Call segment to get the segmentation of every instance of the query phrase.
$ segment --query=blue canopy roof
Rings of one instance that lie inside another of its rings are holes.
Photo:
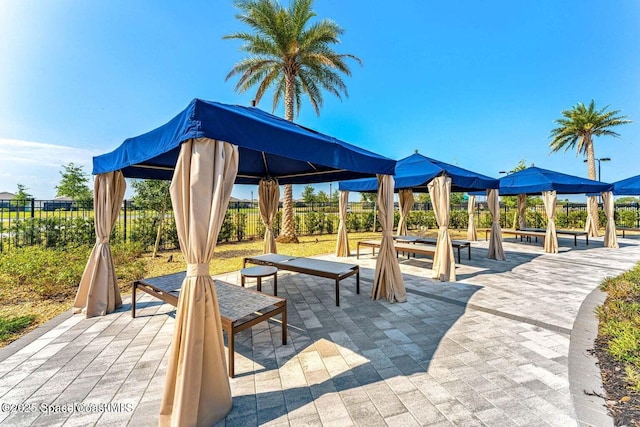
[[[112,152],[93,158],[93,175],[120,170],[127,178],[171,179],[182,142],[194,138],[207,138],[229,142],[239,147],[239,167],[236,184],[256,184],[264,177],[277,178],[281,184],[311,183],[333,181],[394,173],[395,161],[272,115],[254,107],[246,107],[194,99],[188,107],[166,124],[145,134],[125,140],[122,145]]]
[[[551,191],[555,190],[558,194],[591,194],[610,191],[614,185],[544,169],[532,166],[526,169],[505,176],[499,179],[500,184],[499,191],[500,195],[538,194],[544,191]]]
[[[640,195],[640,175],[632,177],[613,183],[613,193],[616,195]]]
[[[402,189],[412,189],[416,192],[426,192],[428,183],[434,178],[443,173],[452,178],[452,192],[463,192],[493,188],[498,188],[499,183],[497,179],[483,175],[415,153],[397,162],[394,178],[396,191]],[[377,179],[366,178],[339,182],[339,189],[347,191],[368,192],[377,192]]]

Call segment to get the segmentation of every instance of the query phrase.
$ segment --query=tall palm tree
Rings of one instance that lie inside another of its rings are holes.
[[[273,90],[272,112],[284,99],[285,119],[292,121],[301,109],[302,97],[306,96],[318,115],[323,102],[322,90],[325,90],[341,99],[349,94],[340,73],[350,76],[351,72],[346,60],[352,59],[361,64],[361,59],[353,55],[336,53],[331,46],[340,43],[339,37],[345,31],[335,23],[326,19],[313,23],[309,22],[316,15],[312,8],[313,0],[293,0],[286,9],[274,0],[236,0],[235,5],[241,12],[235,18],[251,27],[252,32],[241,32],[228,35],[224,39],[238,39],[244,43],[240,49],[250,55],[236,64],[225,79],[240,75],[234,90],[242,93],[257,85],[255,100],[257,104],[269,89]],[[286,185],[284,190],[282,230],[277,240],[283,242],[297,242],[293,220],[292,185]]]
[[[552,130],[550,135],[552,139],[550,146],[552,153],[564,149],[565,152],[575,147],[578,155],[586,155],[589,179],[596,180],[596,174],[594,145],[593,137],[606,136],[621,137],[610,128],[633,122],[627,119],[627,116],[621,116],[619,110],[606,111],[610,106],[597,110],[593,99],[588,107],[581,103],[576,104],[572,109],[562,111],[562,118],[555,120],[558,127]],[[592,210],[592,218],[597,229],[598,223],[598,212]]]

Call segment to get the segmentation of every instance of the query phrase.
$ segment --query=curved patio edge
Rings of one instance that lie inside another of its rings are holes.
[[[569,359],[569,379],[571,395],[577,419],[579,425],[595,425],[605,427],[614,426],[614,422],[608,411],[605,400],[605,394],[597,358],[589,352],[594,348],[594,341],[597,336],[598,328],[598,321],[594,312],[595,308],[606,300],[606,294],[597,287],[587,296],[580,307],[578,314],[574,322],[570,338]]]

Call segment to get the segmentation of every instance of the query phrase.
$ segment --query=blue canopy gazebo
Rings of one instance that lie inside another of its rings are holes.
[[[438,223],[440,227],[433,265],[433,277],[448,281],[455,280],[455,262],[450,238],[447,229],[449,218],[449,200],[451,192],[466,192],[484,190],[493,193],[499,186],[498,180],[466,169],[430,158],[416,152],[406,158],[398,160],[394,177],[395,183],[395,191],[399,193],[399,200],[401,217],[398,229],[398,234],[405,234],[404,219],[413,204],[413,192],[424,192],[429,191]],[[339,186],[340,191],[374,192],[378,187],[375,179],[366,178],[347,181],[340,181]],[[504,259],[498,232],[497,246],[493,238],[490,244],[489,254],[490,258]],[[470,221],[470,234],[474,222]],[[499,213],[498,209],[494,214],[494,219]],[[470,199],[470,206],[475,203]]]
[[[639,175],[628,178],[613,183],[613,195],[640,195],[640,175]]]
[[[545,242],[545,252],[558,252],[557,236],[555,230],[555,207],[557,194],[587,194],[602,193],[607,215],[607,223],[604,244],[609,247],[617,247],[615,240],[615,224],[613,220],[613,197],[611,193],[614,185],[532,166],[526,169],[509,174],[499,179],[500,195],[518,195],[518,211],[524,212],[527,194],[542,194],[548,220]],[[593,228],[594,224],[591,220],[591,216],[587,215],[587,228]],[[588,212],[592,209],[588,203]],[[524,219],[523,213],[519,218]],[[610,202],[611,208],[607,207]]]
[[[226,367],[219,310],[213,282],[209,274],[209,264],[234,184],[259,184],[269,199],[273,200],[278,184],[312,183],[375,176],[392,189],[395,161],[264,112],[259,109],[194,99],[187,107],[165,125],[140,136],[128,139],[113,151],[94,158],[95,190],[95,217],[97,241],[82,278],[73,311],[86,313],[88,317],[109,313],[121,304],[108,242],[124,196],[125,177],[171,180],[171,195],[181,249],[187,261],[187,273],[181,289],[160,414],[160,425],[209,425],[224,417],[231,408],[231,397]],[[406,300],[402,278],[394,253],[377,262],[374,287],[387,288],[388,297],[400,301]],[[394,196],[389,188],[387,198]]]

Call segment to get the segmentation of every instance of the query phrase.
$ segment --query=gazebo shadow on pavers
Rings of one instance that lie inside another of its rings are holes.
[[[236,335],[236,377],[230,380],[234,406],[221,425],[304,425],[308,424],[375,425],[483,424],[490,425],[576,425],[568,377],[569,338],[574,319],[586,295],[605,278],[631,268],[640,257],[640,246],[631,245],[615,250],[604,248],[535,256],[507,270],[474,274],[483,264],[482,242],[474,242],[471,264],[457,264],[459,282],[442,282],[431,279],[430,263],[423,259],[400,264],[407,290],[407,303],[391,303],[369,299],[376,259],[347,258],[361,266],[361,294],[356,294],[354,277],[341,282],[341,306],[336,308],[331,280],[287,272],[280,273],[278,294],[288,299],[288,345],[281,345],[280,324],[266,321]],[[144,294],[139,297],[139,317],[132,320],[129,309],[92,319],[66,314],[0,351],[0,402],[15,405],[0,413],[0,422],[7,425],[81,425],[104,424],[157,425],[169,347],[175,322],[171,315],[175,309]],[[239,283],[237,271],[219,279]],[[506,243],[506,250],[517,252],[521,244]],[[271,280],[266,280],[263,291],[272,293]],[[64,413],[69,404],[75,410]]]

